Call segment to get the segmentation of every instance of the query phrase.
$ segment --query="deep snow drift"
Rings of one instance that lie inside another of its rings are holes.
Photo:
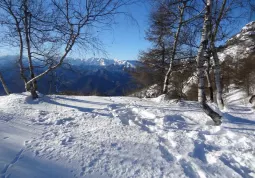
[[[151,99],[140,99],[132,97],[99,97],[93,96],[89,97],[67,96],[43,96],[39,99],[34,101],[26,93],[0,97],[0,178],[24,178],[35,177],[39,178],[74,177],[202,177],[227,177],[255,177],[255,113],[240,90],[234,90],[225,97],[229,104],[223,112],[224,118],[222,126],[213,126],[211,121],[201,110],[197,102],[185,101],[178,102],[174,101],[164,101],[162,97]]]

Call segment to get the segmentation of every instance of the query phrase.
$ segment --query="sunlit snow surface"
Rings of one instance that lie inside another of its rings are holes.
[[[247,102],[245,95],[239,90],[233,90],[227,96],[228,105],[222,112],[224,118],[222,126],[213,126],[212,122],[201,110],[197,102],[185,101],[177,102],[173,100],[169,101],[165,100],[163,96],[155,99],[141,99],[129,97],[61,96],[44,96],[34,101],[26,93],[0,97],[0,178],[27,178],[34,177],[38,178],[93,177],[190,177],[218,177],[222,178],[237,177],[255,177],[255,112]]]

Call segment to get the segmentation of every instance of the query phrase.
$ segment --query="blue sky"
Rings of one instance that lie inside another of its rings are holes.
[[[136,60],[138,56],[140,50],[144,50],[148,48],[150,44],[145,38],[145,32],[148,28],[148,19],[150,10],[150,6],[146,3],[142,4],[135,4],[124,9],[123,10],[129,13],[136,20],[133,20],[129,17],[122,15],[117,16],[115,20],[116,20],[116,25],[113,25],[112,30],[108,30],[103,32],[100,36],[100,38],[104,44],[104,48],[107,53],[107,57],[112,58],[116,58],[122,60]],[[101,57],[105,57],[105,55],[95,54],[95,57],[99,56]]]

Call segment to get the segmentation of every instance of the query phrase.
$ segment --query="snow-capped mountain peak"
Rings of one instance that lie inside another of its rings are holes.
[[[76,58],[71,58],[67,61],[73,65],[78,65],[95,66],[118,66],[128,68],[134,68],[135,66],[135,65],[128,61],[123,60],[113,59],[99,58],[93,57],[91,58],[84,59]]]

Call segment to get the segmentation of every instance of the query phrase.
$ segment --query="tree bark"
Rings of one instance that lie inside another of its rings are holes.
[[[215,124],[216,125],[220,125],[221,123],[221,116],[210,108],[206,103],[205,90],[204,73],[205,75],[204,63],[206,59],[205,58],[205,52],[207,47],[208,49],[208,35],[210,26],[211,16],[211,0],[207,0],[206,7],[206,13],[204,18],[204,22],[202,31],[202,35],[200,44],[197,56],[197,63],[198,83],[198,100],[200,104],[201,104],[204,111],[207,115],[211,117]]]
[[[209,92],[210,102],[213,102],[214,100],[213,93],[213,89],[211,79],[210,73],[207,68],[206,72],[206,76],[207,80],[208,87],[207,85]]]
[[[10,93],[6,84],[0,71],[0,80],[4,89],[6,94],[9,95]]]
[[[163,94],[166,94],[168,91],[169,81],[170,75],[172,71],[173,62],[175,58],[177,46],[178,40],[179,42],[179,37],[182,25],[183,25],[183,20],[184,10],[186,7],[186,3],[188,2],[184,1],[183,4],[183,5],[180,10],[180,20],[179,22],[177,31],[175,35],[175,38],[172,51],[172,55],[171,56],[168,70],[165,76],[163,88]]]
[[[214,100],[213,92],[212,81],[210,74],[211,65],[210,63],[210,59],[211,55],[210,54],[212,53],[208,52],[207,53],[207,67],[205,71],[206,79],[207,77],[207,82],[208,86],[207,86],[209,91],[210,101],[213,102]]]
[[[206,103],[202,105],[202,107],[204,111],[207,115],[211,117],[211,118],[214,122],[216,126],[221,125],[222,121],[221,120],[221,116],[210,108]]]
[[[165,71],[165,50],[166,52],[165,48],[165,44],[163,42],[162,47],[162,60],[161,58],[162,62],[161,60],[162,64],[162,77],[164,75]]]
[[[249,103],[253,104],[255,100],[255,95],[252,95],[250,99],[249,98]]]
[[[208,31],[210,24],[210,19],[211,1],[209,0],[207,0],[206,10],[206,14],[205,14],[203,27],[202,32],[201,40],[196,60],[197,64],[198,83],[198,100],[202,105],[206,103],[205,90],[205,75],[204,77],[205,71],[204,63],[206,59],[205,58],[205,51],[208,45]]]
[[[216,49],[213,43],[211,48],[213,54],[214,64],[214,73],[215,77],[216,91],[216,98],[217,104],[220,109],[223,109],[224,108],[224,104],[222,96],[222,91],[221,78],[221,74],[219,60]]]
[[[23,57],[23,47],[24,49],[23,45],[23,41],[21,33],[21,30],[18,24],[17,26],[18,32],[20,43],[20,52],[18,60],[20,71],[20,75],[23,80],[25,84],[26,87],[27,80],[27,79],[24,73]],[[26,91],[28,91],[27,88],[26,89]]]

